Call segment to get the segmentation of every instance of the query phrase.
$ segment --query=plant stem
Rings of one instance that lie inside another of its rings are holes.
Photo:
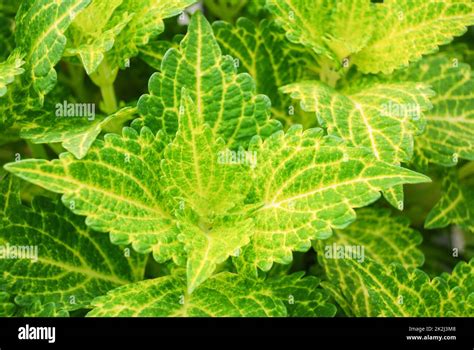
[[[88,100],[88,93],[84,86],[85,72],[82,67],[73,65],[74,64],[69,64],[68,66],[70,78],[70,85],[73,90],[80,101],[84,102]]]
[[[99,87],[103,98],[101,108],[105,113],[110,114],[115,113],[118,109],[118,105],[114,87],[114,82],[116,78],[118,72],[118,68],[112,69],[109,65],[105,58],[98,68],[97,71],[90,76],[91,80]]]
[[[51,148],[49,149],[53,150],[58,156],[61,152],[62,153],[65,151],[61,145],[60,143],[51,143],[47,145]]]
[[[104,85],[100,86],[101,93],[103,98],[103,106],[104,112],[110,114],[116,111],[117,111],[118,107],[117,99],[115,94],[114,85],[112,84],[107,84],[109,85]]]
[[[35,144],[32,142],[27,140],[26,142],[30,150],[31,154],[33,158],[42,159],[49,159],[48,155],[45,148],[43,144]]]

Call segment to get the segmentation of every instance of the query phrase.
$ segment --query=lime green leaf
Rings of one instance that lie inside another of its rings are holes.
[[[81,218],[75,216],[60,204],[45,198],[35,198],[31,208],[19,204],[18,180],[8,177],[1,182],[2,197],[0,197],[0,206],[5,213],[0,224],[0,242],[2,249],[2,259],[0,259],[0,269],[2,273],[0,280],[2,287],[15,297],[15,302],[25,307],[37,300],[45,304],[52,301],[67,311],[87,307],[93,298],[121,285],[127,284],[143,278],[145,257],[126,255],[122,249],[111,246],[107,237],[86,228]]]
[[[69,317],[69,312],[61,308],[61,306],[53,302],[42,305],[38,300],[32,304],[26,307],[18,309],[15,316],[26,317]]]
[[[133,14],[124,13],[119,16],[113,16],[115,10],[122,4],[122,0],[97,0],[92,2],[90,6],[78,15],[67,33],[69,41],[65,54],[67,56],[72,56],[79,55],[87,73],[89,75],[95,72],[105,57],[105,53],[112,48],[118,35],[133,18]]]
[[[469,263],[465,262],[461,262],[457,264],[451,274],[444,273],[440,276],[447,281],[451,289],[458,287],[463,289],[467,291],[471,296],[474,291],[474,279],[472,278],[474,271],[474,259],[470,259]],[[471,303],[470,307],[472,308],[474,307]]]
[[[270,269],[273,262],[288,264],[292,259],[292,250],[305,251],[309,249],[311,240],[326,238],[331,235],[332,228],[343,228],[355,219],[354,209],[371,203],[380,197],[379,191],[404,183],[416,183],[430,181],[425,176],[375,159],[372,154],[363,149],[349,147],[333,137],[323,137],[321,129],[311,129],[303,132],[301,127],[291,127],[287,134],[277,133],[264,142],[255,142],[250,149],[258,153],[258,165],[255,170],[256,196],[261,204],[254,214],[255,227],[251,242],[251,253],[256,255],[258,267],[265,271]]]
[[[213,273],[217,265],[235,253],[242,245],[248,244],[251,231],[251,221],[235,215],[231,217],[233,208],[238,205],[242,206],[250,183],[240,180],[246,176],[245,165],[239,164],[227,164],[218,160],[220,152],[226,153],[225,143],[221,138],[216,139],[211,129],[198,115],[196,107],[190,98],[183,91],[182,112],[179,118],[179,129],[174,141],[167,147],[162,165],[164,177],[163,181],[168,193],[177,203],[182,208],[189,208],[193,213],[186,215],[180,215],[179,220],[180,236],[188,253],[187,270],[189,294]]]
[[[431,107],[429,99],[434,93],[423,83],[380,83],[372,84],[363,89],[346,95],[333,89],[322,83],[315,81],[292,84],[287,86],[282,89],[285,93],[289,93],[294,98],[301,100],[302,108],[308,111],[315,112],[321,124],[327,126],[329,134],[338,136],[346,140],[352,145],[369,149],[377,159],[396,164],[409,160],[413,153],[413,136],[423,131],[424,123],[421,113]]]
[[[130,128],[124,128],[122,136],[111,134],[105,135],[104,141],[96,140],[85,157],[80,160],[75,159],[72,154],[66,153],[60,155],[60,159],[51,161],[39,160],[25,160],[5,166],[8,170],[29,181],[56,193],[63,193],[62,202],[77,214],[87,216],[86,222],[92,229],[103,232],[110,232],[112,242],[121,245],[132,244],[135,250],[142,253],[153,251],[154,257],[159,261],[165,261],[173,257],[177,260],[182,251],[182,246],[177,243],[177,233],[173,218],[163,200],[159,168],[155,166],[160,164],[163,150],[167,141],[161,132],[155,136],[146,128],[142,129],[140,134]]]
[[[462,286],[451,287],[444,277],[437,277],[430,280],[427,274],[418,269],[406,268],[399,264],[383,265],[367,257],[362,264],[352,259],[342,259],[340,264],[345,265],[346,271],[358,281],[358,293],[354,294],[354,289],[349,290],[344,287],[341,291],[348,302],[347,305],[352,306],[352,311],[355,316],[366,316],[443,317],[463,316],[472,317],[474,313],[472,302],[473,289]]]
[[[282,27],[286,29],[288,39],[293,42],[300,43],[332,58],[342,59],[350,56],[350,60],[364,73],[388,73],[419,59],[424,55],[436,51],[439,46],[451,42],[453,37],[463,35],[468,25],[474,24],[474,8],[472,2],[468,1],[404,0],[387,0],[382,3],[371,4],[370,0],[342,1],[320,0],[316,1],[302,0],[267,0],[268,7]]]
[[[419,81],[429,84],[436,93],[435,97],[431,98],[434,108],[425,114],[426,124],[425,132],[417,138],[415,143],[416,161],[424,163],[433,163],[445,166],[455,165],[460,158],[474,160],[474,79],[469,66],[442,53],[425,59],[403,71],[400,72],[390,79]]]
[[[227,164],[225,157],[227,149],[223,139],[214,135],[213,131],[198,113],[196,106],[185,92],[181,104],[182,113],[179,117],[179,126],[178,131],[172,143],[166,149],[162,166],[164,177],[164,186],[177,201],[182,201],[194,211],[205,221],[210,220],[217,216],[224,215],[237,204],[242,204],[249,189],[249,182],[238,181],[247,174],[251,164]]]
[[[171,48],[178,49],[179,45],[183,38],[183,35],[177,35],[170,41],[158,40],[154,40],[150,41],[147,45],[139,48],[139,57],[144,61],[151,67],[160,72],[162,62],[165,55],[167,51]]]
[[[429,84],[436,94],[429,99],[433,105],[432,109],[424,113],[426,123],[424,132],[415,138],[413,163],[425,168],[430,163],[446,166],[453,166],[461,159],[474,160],[474,134],[471,127],[474,117],[472,111],[474,107],[474,81],[470,67],[459,60],[458,56],[448,51],[431,56],[411,65],[406,70],[400,70],[389,76],[383,76],[355,79],[360,86],[371,84],[375,81],[381,84],[407,82],[411,81]],[[354,85],[354,79],[349,83]]]
[[[323,241],[317,241],[314,246],[318,253],[319,260],[325,271],[328,282],[322,283],[323,287],[328,290],[347,315],[368,315],[369,311],[368,295],[361,276],[354,274],[350,266],[343,261],[350,258],[361,262],[368,258],[385,265],[389,265],[394,262],[398,263],[407,268],[414,268],[422,265],[424,258],[423,253],[416,247],[423,241],[420,233],[410,228],[408,218],[390,215],[390,210],[371,208],[365,208],[357,211],[357,220],[345,229],[336,231],[332,237]]]
[[[128,317],[134,316],[147,317],[179,316],[198,317],[212,316],[216,317],[245,316],[286,316],[286,308],[280,300],[270,294],[264,285],[252,280],[247,280],[237,275],[226,272],[218,274],[210,278],[200,286],[189,296],[186,291],[186,279],[184,271],[180,271],[172,275],[125,286],[111,291],[105,296],[95,299],[93,303],[94,308],[87,316],[109,317],[113,316]]]
[[[272,22],[263,19],[258,26],[246,18],[240,18],[234,27],[223,21],[213,22],[213,28],[216,38],[224,53],[233,56],[240,72],[249,73],[255,80],[257,92],[267,95],[272,103],[272,116],[288,123],[293,123],[304,117],[302,111],[293,107],[290,98],[278,90],[281,86],[304,79],[306,73],[307,65],[313,57],[305,51],[304,47],[290,43],[286,40],[284,31]]]
[[[342,0],[338,1],[324,0],[311,1],[307,0],[267,0],[267,6],[276,18],[277,22],[286,30],[288,39],[292,42],[302,44],[312,49],[317,53],[322,53],[333,59],[337,59],[339,63],[345,58],[365,47],[371,38],[376,18],[373,5],[370,0]]]
[[[107,117],[93,116],[89,118],[73,118],[52,116],[50,112],[43,112],[37,117],[36,117],[23,127],[20,134],[22,138],[27,139],[35,143],[57,143],[61,142],[64,148],[73,154],[76,158],[80,159],[84,157],[91,146],[104,127],[111,122],[129,120],[136,112],[136,108],[126,107]]]
[[[162,71],[153,75],[149,83],[150,94],[141,97],[138,104],[139,112],[143,117],[136,125],[146,125],[154,131],[163,130],[171,135],[176,133],[180,106],[181,91],[184,86],[197,107],[197,116],[211,127],[213,131],[222,136],[230,148],[248,145],[251,138],[257,134],[267,136],[282,127],[277,121],[269,119],[270,100],[264,95],[255,95],[255,84],[252,78],[247,74],[237,74],[232,58],[228,56],[223,56],[209,24],[202,14],[196,13],[193,17],[186,36],[181,43],[179,50],[169,49],[162,63]]]
[[[404,194],[403,187],[402,185],[398,185],[384,191],[383,194],[384,198],[395,208],[401,211],[402,210],[404,209]]]
[[[5,292],[0,292],[0,317],[8,317],[13,315],[15,311],[16,306],[11,302],[11,298],[9,294]]]
[[[470,48],[467,43],[460,42],[456,42],[449,45],[445,46],[441,52],[451,59],[453,66],[456,62],[455,60],[457,59],[457,62],[464,62],[469,64],[472,68],[474,65],[474,50]]]
[[[447,280],[449,286],[452,292],[457,294],[457,298],[459,302],[459,309],[462,315],[466,315],[470,317],[474,316],[474,280],[472,277],[474,273],[474,259],[472,259],[468,262],[463,261],[457,264],[451,274],[444,273],[440,276]]]
[[[311,48],[318,53],[327,53],[327,48],[325,44],[324,36],[328,31],[327,24],[334,5],[332,1],[328,0],[267,0],[267,7],[275,17],[276,21],[287,31],[287,37],[291,42],[304,45]]]
[[[385,0],[384,2],[375,5],[375,13],[376,19],[372,38],[362,50],[352,56],[352,60],[363,73],[390,73],[403,66],[407,66],[410,62],[419,60],[424,55],[437,51],[439,46],[451,42],[455,36],[459,36],[465,33],[467,26],[474,24],[474,5],[469,1],[406,0]]]
[[[441,276],[450,283],[443,282],[439,277],[430,282],[428,276],[415,268],[423,263],[423,255],[417,247],[421,241],[421,234],[410,228],[408,220],[403,217],[390,216],[387,210],[365,208],[359,211],[357,221],[344,230],[337,230],[334,236],[325,241],[318,241],[315,245],[319,259],[325,270],[328,281],[321,284],[329,291],[348,316],[462,316],[469,296],[474,290],[468,278],[470,271],[463,262],[459,264],[451,276]]]
[[[366,46],[373,34],[376,18],[374,14],[374,10],[373,5],[370,0],[341,0],[336,1],[330,14],[328,33],[328,45],[336,54],[339,59],[343,59],[353,54],[358,52]]]
[[[202,221],[200,217],[179,217],[180,239],[185,244],[185,248],[188,254],[187,267],[187,278],[188,292],[191,293],[200,285],[210,277],[216,268],[217,264],[224,262],[230,256],[234,256],[238,254],[240,247],[245,246],[249,242],[252,231],[252,222],[250,218],[234,217],[228,217],[213,220],[212,225]]]
[[[7,216],[11,210],[11,208],[15,208],[20,206],[21,202],[19,192],[19,186],[18,181],[13,177],[9,177],[5,176],[0,179],[0,213],[3,214],[1,218],[3,220],[7,219]]]
[[[47,0],[23,1],[18,11],[16,18],[16,35],[17,47],[22,54],[26,54],[24,58],[26,62],[25,67],[26,72],[22,87],[29,89],[30,98],[38,98],[41,106],[45,95],[52,89],[56,81],[56,72],[53,67],[62,57],[66,43],[66,38],[63,34],[77,15],[89,4],[90,0],[67,0],[59,2],[51,2]]]
[[[327,295],[317,287],[319,282],[315,277],[303,278],[301,273],[295,274],[278,279],[274,279],[264,282],[248,279],[236,274],[225,272],[214,275],[200,286],[190,296],[186,292],[185,271],[177,271],[172,275],[128,285],[111,291],[105,296],[97,298],[93,303],[95,307],[87,316],[109,317],[114,316],[126,317],[135,316],[154,317],[158,316],[219,317],[229,317],[286,316],[333,316],[335,312],[335,306],[329,303]]]
[[[88,5],[91,0],[66,0],[59,2],[52,2],[48,0],[23,1],[16,16],[16,35],[17,49],[23,56],[25,63],[22,68],[26,71],[20,77],[17,83],[13,84],[6,95],[0,99],[0,124],[7,126],[12,125],[15,121],[24,118],[22,111],[42,107],[44,100],[44,96],[51,91],[55,84],[57,75],[54,67],[62,57],[66,42],[64,34],[76,15]]]
[[[257,255],[251,244],[248,244],[238,251],[236,255],[232,258],[232,262],[238,274],[247,278],[252,279],[258,279],[259,277],[258,262]]]
[[[0,97],[4,96],[7,92],[7,85],[12,83],[17,75],[23,74],[24,70],[22,67],[25,63],[22,59],[20,54],[15,50],[8,58],[5,62],[0,63]]]
[[[109,55],[109,61],[113,67],[126,68],[130,59],[138,55],[140,48],[147,45],[151,39],[155,38],[164,31],[164,24],[163,20],[178,15],[187,7],[196,2],[195,0],[123,0],[122,4],[113,15],[122,18],[128,14],[133,14],[133,17],[125,29],[121,31],[116,38],[114,46]]]
[[[445,227],[451,224],[455,224],[474,232],[474,189],[472,179],[460,179],[457,169],[453,169],[446,172],[442,182],[442,196],[438,202],[429,213],[425,221],[425,228],[432,229]]]
[[[380,263],[388,265],[393,262],[398,263],[405,267],[417,267],[422,265],[424,260],[423,253],[416,247],[422,242],[422,237],[420,233],[410,227],[410,222],[406,217],[390,215],[390,210],[377,208],[364,208],[357,211],[357,220],[346,228],[342,230],[336,230],[333,236],[326,240],[317,242],[319,247],[330,249],[336,244],[338,246],[359,246],[364,247],[365,256],[366,256]],[[338,259],[324,259],[325,264],[336,264]],[[327,253],[320,249],[321,254]]]
[[[265,282],[268,284],[274,295],[278,296],[287,308],[288,316],[293,317],[330,317],[334,316],[336,312],[336,308],[333,304],[329,303],[329,296],[325,291],[318,288],[320,282],[318,278],[311,276],[303,278],[304,273],[295,273],[293,274],[271,279]]]
[[[354,146],[364,147],[372,151],[376,158],[397,165],[411,159],[413,152],[414,136],[422,132],[424,127],[422,112],[430,108],[431,104],[429,100],[433,93],[426,85],[417,83],[364,83],[368,79],[359,81],[357,80],[350,82],[356,86],[344,94],[335,90],[320,82],[305,82],[288,85],[282,88],[283,92],[291,94],[293,98],[300,99],[302,108],[307,111],[315,112],[320,124],[327,127],[328,133],[342,138]],[[384,196],[391,205],[402,211],[404,202],[403,187],[399,185],[384,191]]]

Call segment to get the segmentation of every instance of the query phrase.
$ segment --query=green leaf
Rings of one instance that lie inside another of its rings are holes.
[[[4,97],[0,99],[0,123],[6,127],[11,125],[16,121],[24,118],[22,111],[42,107],[44,100],[44,96],[51,91],[56,82],[57,74],[54,67],[62,57],[66,42],[64,34],[76,15],[88,5],[91,0],[66,0],[59,2],[53,2],[46,0],[23,1],[16,16],[16,37],[17,49],[23,56],[25,63],[23,67],[24,71],[17,83],[13,84]]]
[[[333,2],[329,0],[267,0],[267,7],[274,16],[278,24],[282,26],[287,33],[287,37],[291,42],[304,45],[312,49],[317,53],[325,53],[329,55],[327,48],[325,44],[324,36],[328,31],[326,25],[332,11]]]
[[[216,269],[217,265],[224,262],[230,256],[234,256],[238,254],[240,247],[244,246],[249,243],[250,237],[252,233],[252,220],[244,217],[226,217],[214,219],[211,224],[205,222],[199,217],[188,215],[187,217],[179,216],[180,240],[185,244],[185,248],[187,252],[187,277],[188,293],[192,293],[195,289],[210,277]]]
[[[95,307],[87,316],[109,317],[113,316],[128,317],[133,316],[150,317],[177,316],[200,317],[240,317],[285,316],[289,314],[293,316],[334,316],[336,307],[328,303],[327,296],[320,290],[315,289],[318,283],[317,279],[313,277],[302,279],[300,273],[285,277],[280,280],[273,280],[266,283],[244,278],[236,274],[225,272],[214,275],[200,286],[190,296],[186,292],[186,280],[184,271],[177,271],[172,275],[128,285],[111,291],[105,296],[97,298],[93,303]],[[293,304],[289,306],[288,312],[284,300],[292,300]],[[314,308],[312,313],[305,308],[309,305]]]
[[[163,182],[169,196],[175,200],[176,205],[189,210],[179,216],[180,235],[188,254],[187,268],[188,288],[190,293],[213,273],[217,265],[235,253],[242,245],[248,244],[251,233],[251,220],[235,214],[235,210],[242,206],[246,195],[249,191],[250,183],[240,180],[247,176],[245,165],[238,164],[232,165],[219,160],[220,152],[226,153],[225,142],[220,138],[216,139],[211,129],[200,117],[192,100],[183,91],[182,109],[183,113],[179,116],[179,127],[177,135],[173,141],[166,149],[162,166],[164,177]]]
[[[360,51],[365,47],[372,37],[375,25],[376,19],[374,12],[374,6],[370,0],[340,0],[335,2],[329,18],[329,27],[326,32],[328,37],[328,44],[331,49],[337,56],[340,60]]]
[[[430,229],[442,228],[451,224],[455,224],[474,232],[474,189],[472,179],[461,179],[456,168],[445,172],[442,182],[442,195],[439,201],[431,210],[425,220],[425,228]]]
[[[151,67],[160,72],[162,62],[167,51],[171,48],[178,49],[179,45],[183,38],[183,35],[179,34],[173,37],[172,41],[158,40],[153,40],[149,42],[146,46],[140,47],[139,52],[139,57],[144,61]]]
[[[204,220],[212,220],[214,217],[227,214],[235,205],[242,204],[250,187],[248,182],[238,181],[246,176],[250,167],[244,164],[226,164],[225,154],[228,150],[223,139],[215,135],[209,126],[198,113],[196,106],[187,93],[183,92],[181,106],[182,113],[179,117],[179,126],[178,131],[172,143],[167,147],[164,155],[165,159],[162,164],[164,176],[164,186],[172,197],[178,202],[182,200]]]
[[[450,59],[454,65],[456,58],[458,62],[464,62],[468,64],[472,67],[474,66],[474,50],[470,48],[470,46],[466,43],[461,42],[458,42],[445,46],[441,52],[445,54]]]
[[[425,132],[416,138],[415,146],[416,162],[438,164],[444,166],[451,166],[456,164],[460,158],[474,160],[474,79],[469,66],[442,53],[427,58],[394,75],[390,80],[418,81],[429,84],[436,93],[435,97],[431,98],[434,108],[425,114],[426,124]]]
[[[0,292],[0,317],[8,317],[13,315],[16,307],[11,301],[11,298],[9,294],[5,292]]]
[[[253,1],[245,0],[204,0],[204,4],[209,11],[214,15],[226,21],[231,22],[239,15],[241,11],[244,7],[248,6],[248,3]]]
[[[17,315],[15,316],[26,317],[69,317],[69,311],[62,309],[59,305],[52,302],[43,305],[37,301],[27,307],[21,309],[17,311]]]
[[[109,232],[113,243],[121,245],[132,244],[133,248],[141,253],[153,252],[154,256],[160,263],[172,258],[179,262],[183,249],[177,241],[177,232],[173,217],[167,205],[163,200],[160,170],[155,166],[161,163],[164,148],[167,141],[163,134],[159,133],[155,136],[145,127],[139,134],[133,129],[124,127],[123,136],[112,134],[105,135],[104,140],[96,140],[85,157],[80,160],[75,159],[72,154],[66,153],[60,155],[60,159],[51,161],[39,160],[26,160],[4,166],[10,171],[31,182],[57,193],[63,193],[62,202],[77,214],[87,216],[86,222],[92,229],[103,232]]]
[[[237,275],[226,272],[215,275],[200,286],[189,296],[186,292],[186,279],[184,271],[180,271],[172,275],[128,285],[109,292],[107,296],[96,298],[93,303],[94,309],[87,315],[98,317],[127,317],[136,316],[145,317],[182,316],[195,317],[212,316],[217,317],[228,316],[286,316],[286,309],[282,302],[268,293],[264,286],[252,280],[247,280]]]
[[[339,62],[339,67],[343,59],[359,51],[366,46],[372,35],[375,19],[374,8],[370,0],[342,0],[338,1],[324,0],[311,1],[307,0],[267,0],[267,6],[281,26],[286,30],[288,39],[292,42],[302,44],[312,49],[317,53],[325,55]]]
[[[0,284],[4,290],[15,296],[15,302],[21,306],[27,306],[38,300],[42,304],[53,302],[64,310],[73,310],[87,307],[92,299],[116,287],[139,280],[143,278],[145,258],[137,256],[127,256],[121,248],[111,246],[106,236],[92,231],[85,226],[81,218],[75,216],[60,204],[45,198],[35,198],[31,208],[20,204],[17,180],[11,177],[1,180],[1,191],[0,204],[4,215],[0,223],[0,240],[2,251]]]
[[[301,100],[301,104],[304,110],[314,112],[322,125],[327,126],[328,134],[338,136],[346,140],[352,145],[366,148],[372,152],[377,159],[398,165],[411,159],[413,152],[413,137],[423,131],[424,123],[422,112],[432,107],[429,99],[433,94],[426,84],[418,83],[374,83],[347,94],[339,92],[316,80],[288,85],[282,88],[283,92],[291,94],[293,98]]]
[[[440,276],[445,279],[448,283],[451,289],[453,289],[457,287],[465,290],[469,294],[469,298],[473,298],[474,288],[474,281],[472,278],[474,271],[474,259],[470,259],[469,263],[465,262],[461,262],[457,264],[451,274],[444,273]],[[466,305],[472,309],[474,308],[474,304],[471,303],[470,305]]]
[[[422,241],[422,237],[419,232],[411,228],[409,220],[406,217],[391,215],[390,210],[377,208],[364,208],[357,211],[357,220],[346,228],[342,230],[336,230],[333,236],[326,240],[317,242],[319,247],[323,247],[329,249],[333,247],[334,243],[338,246],[364,246],[365,257],[366,256],[380,263],[388,265],[393,262],[398,263],[405,267],[417,267],[422,265],[424,260],[423,254],[417,247]],[[325,263],[337,264],[337,259],[323,259]],[[318,250],[323,253],[322,249]]]
[[[51,112],[42,112],[21,129],[21,137],[35,143],[62,143],[63,147],[74,155],[76,158],[81,159],[86,155],[89,149],[97,137],[106,126],[112,122],[129,120],[136,112],[136,108],[130,107],[125,107],[108,117],[92,116],[88,118],[73,118],[53,116]],[[61,107],[59,103],[56,108]]]
[[[14,51],[8,58],[8,59],[0,64],[0,97],[4,96],[7,92],[7,85],[12,83],[17,75],[21,75],[24,71],[22,67],[25,63],[22,59],[18,51]]]
[[[333,304],[329,303],[329,296],[325,291],[318,288],[320,282],[318,278],[311,276],[303,278],[304,273],[296,273],[289,275],[270,279],[266,281],[273,294],[279,297],[286,307],[288,312],[288,316],[293,317],[333,317],[336,313],[336,308]]]
[[[279,91],[280,87],[306,78],[307,65],[312,63],[313,56],[307,53],[302,46],[292,44],[286,40],[284,31],[273,22],[266,20],[261,21],[258,26],[246,18],[239,18],[235,26],[221,21],[213,22],[213,29],[217,40],[224,53],[230,55],[234,58],[240,72],[249,73],[255,80],[257,92],[267,95],[272,103],[272,116],[289,124],[300,121],[306,117],[304,112],[293,107],[290,97]]]
[[[341,289],[343,296],[347,301],[347,305],[352,308],[352,312],[355,316],[426,317],[457,317],[461,316],[472,317],[474,313],[472,303],[474,290],[471,283],[467,286],[451,286],[454,282],[448,283],[445,277],[436,277],[431,280],[426,273],[414,268],[405,268],[399,264],[384,265],[367,257],[362,263],[349,259],[341,260],[341,264],[345,266],[346,271],[357,280],[358,293],[354,293],[354,289],[350,290],[345,288]],[[472,272],[471,266],[468,272]]]
[[[133,18],[133,14],[123,13],[114,17],[114,11],[122,4],[123,0],[97,0],[92,2],[90,6],[78,15],[67,33],[69,41],[65,54],[67,56],[73,56],[78,55],[82,62],[88,75],[94,73],[102,62],[106,52],[112,48],[118,35]]]
[[[171,49],[167,52],[163,60],[161,72],[153,75],[149,82],[150,94],[141,97],[138,104],[139,112],[143,118],[133,125],[145,125],[154,131],[163,130],[172,136],[177,130],[177,126],[180,106],[182,88],[184,87],[196,105],[198,117],[206,122],[218,135],[222,136],[230,148],[246,147],[254,135],[268,136],[282,127],[277,121],[269,119],[270,100],[264,95],[255,95],[255,84],[252,78],[247,74],[237,74],[232,57],[222,55],[210,25],[199,11],[193,16],[186,36],[181,43],[179,50]]]
[[[292,259],[292,251],[306,251],[311,247],[311,240],[326,238],[331,235],[332,229],[345,227],[356,218],[353,209],[367,205],[377,200],[380,196],[379,191],[404,183],[417,183],[429,181],[425,176],[375,159],[372,154],[360,148],[349,147],[336,138],[328,136],[324,137],[321,129],[311,129],[303,132],[301,127],[293,126],[286,134],[276,133],[264,142],[256,141],[250,150],[258,153],[258,163],[253,176],[256,183],[256,203],[260,203],[254,214],[255,228],[248,254],[254,254],[259,268],[265,271],[269,270],[274,262],[288,264]]]
[[[140,48],[146,46],[150,40],[155,38],[164,31],[164,19],[176,16],[182,12],[187,7],[196,2],[195,0],[169,0],[165,1],[145,0],[124,0],[114,15],[121,19],[127,14],[133,14],[133,17],[125,29],[117,35],[113,49],[109,52],[109,62],[114,67],[124,68],[128,65],[128,61],[132,58],[138,55]]]
[[[404,209],[404,192],[403,187],[402,185],[398,185],[384,191],[383,195],[387,202],[395,208],[401,211]]]
[[[375,73],[382,72],[388,74],[401,67],[406,66],[411,62],[419,60],[424,55],[432,53],[438,50],[438,46],[450,43],[455,36],[459,36],[465,33],[468,25],[474,25],[474,6],[471,1],[408,0],[386,0],[382,3],[375,5],[375,20],[372,38],[362,50],[352,56],[352,60],[363,73]]]
[[[314,246],[318,254],[318,260],[323,267],[328,281],[321,283],[323,287],[328,290],[345,313],[350,316],[358,315],[362,316],[368,314],[369,310],[366,292],[362,278],[358,274],[354,274],[351,266],[344,262],[351,257],[357,261],[363,261],[368,258],[385,265],[389,265],[395,262],[407,268],[414,268],[423,264],[424,258],[423,254],[418,247],[422,240],[421,234],[409,227],[409,221],[404,217],[391,215],[389,209],[365,208],[357,211],[357,220],[343,230],[336,230],[333,236],[326,240],[315,242]]]
[[[342,1],[320,0],[316,1],[302,0],[267,0],[267,6],[287,33],[288,40],[302,44],[333,59],[338,58],[338,62],[347,57],[364,73],[390,73],[399,68],[419,59],[424,55],[437,51],[439,46],[451,42],[455,36],[459,36],[465,33],[467,26],[474,24],[474,7],[470,1],[404,0],[387,0],[382,3],[371,4],[370,0]]]

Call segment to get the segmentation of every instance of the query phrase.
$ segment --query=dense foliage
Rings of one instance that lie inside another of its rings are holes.
[[[0,316],[474,316],[474,76],[474,3],[469,0],[210,0],[25,0],[1,2],[0,9],[0,187]]]

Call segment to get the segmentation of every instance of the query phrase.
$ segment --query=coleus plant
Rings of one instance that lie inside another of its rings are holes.
[[[474,193],[474,95],[472,33],[464,33],[474,22],[473,1],[395,0],[329,0],[205,1],[196,5],[192,0],[65,0],[60,2],[25,0],[18,4],[0,5],[0,115],[3,174],[0,184],[0,316],[474,316]]]

